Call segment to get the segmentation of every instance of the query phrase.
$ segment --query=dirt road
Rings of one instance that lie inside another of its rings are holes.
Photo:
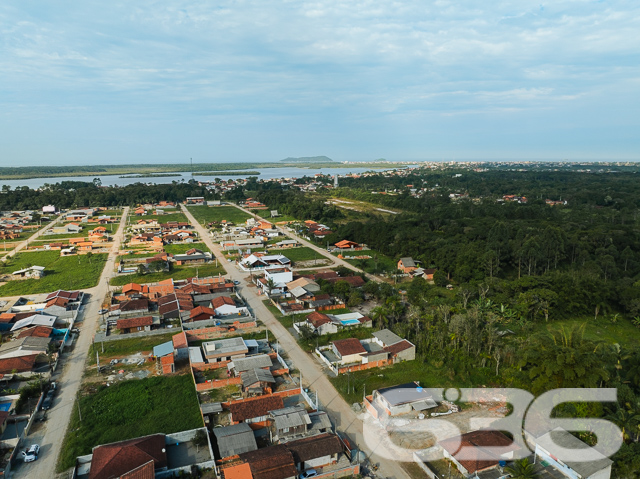
[[[277,229],[285,235],[297,240],[299,243],[316,251],[323,256],[332,260],[334,264],[328,267],[342,266],[359,273],[364,273],[364,271],[356,267],[348,262],[333,255],[324,248],[319,247],[290,231],[286,231],[282,228],[278,227]],[[257,219],[263,220],[264,219],[254,214],[250,211],[235,204],[231,204],[235,207]],[[378,282],[382,282],[384,281],[380,278],[365,272],[366,277],[370,280]]]
[[[113,274],[116,260],[123,235],[129,208],[125,207],[122,218],[105,266],[97,286],[83,291],[91,296],[84,306],[84,311],[80,324],[81,332],[72,351],[63,354],[61,363],[62,369],[58,369],[53,378],[58,381],[59,391],[53,402],[53,407],[47,413],[48,418],[43,428],[38,431],[37,437],[27,437],[27,445],[37,442],[41,445],[41,452],[37,461],[26,464],[19,463],[13,472],[12,478],[45,478],[54,477],[54,473],[64,437],[70,421],[71,415],[84,372],[88,352],[99,318],[99,312],[104,298],[108,291],[109,280]]]
[[[385,447],[383,442],[369,439],[368,443],[373,447],[367,447],[363,437],[363,422],[339,394],[323,372],[318,362],[311,356],[303,351],[289,332],[273,315],[263,304],[265,297],[257,295],[257,288],[241,286],[241,291],[258,319],[262,321],[278,339],[279,345],[286,353],[302,375],[304,384],[318,392],[318,397],[322,405],[329,415],[338,430],[346,432],[371,459],[375,463],[380,463],[379,475],[392,478],[410,479],[399,463],[381,457],[376,454],[376,449]],[[199,224],[183,204],[182,209],[196,229],[202,240],[220,260],[231,279],[240,281],[242,285],[247,274],[239,270],[223,256],[218,245],[214,244],[206,229]],[[357,269],[345,263],[351,269]],[[323,255],[329,254],[324,250]]]
[[[36,239],[41,236],[43,232],[50,228],[58,222],[63,216],[58,216],[57,218],[45,226],[41,228],[35,233],[30,237],[20,243],[14,248],[4,254],[0,260],[4,260],[8,255],[12,255],[20,251],[26,247],[30,242]]]

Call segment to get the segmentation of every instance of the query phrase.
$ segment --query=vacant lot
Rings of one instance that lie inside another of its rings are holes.
[[[216,266],[215,262],[197,266],[175,266],[168,272],[163,272],[140,275],[141,274],[130,274],[118,276],[111,279],[111,285],[116,286],[122,286],[131,282],[138,283],[154,283],[171,278],[175,280],[181,280],[197,276],[202,277],[216,276],[220,274],[224,275],[226,272],[222,266]]]
[[[45,267],[45,276],[41,279],[31,279],[15,281],[11,281],[0,287],[0,296],[8,296],[49,292],[61,289],[69,290],[90,288],[96,286],[107,258],[108,254],[96,254],[61,257],[59,251],[46,251],[44,252],[30,252],[18,254],[0,267],[0,274],[5,274],[31,266],[36,265]]]
[[[314,260],[315,259],[324,259],[323,255],[308,247],[301,247],[297,248],[291,248],[280,250],[276,250],[275,253],[282,254],[294,262]]]
[[[195,248],[200,250],[204,252],[208,252],[209,250],[204,243],[192,243],[190,244],[169,244],[164,246],[164,252],[171,254],[182,254],[191,249]]]
[[[180,212],[170,213],[162,215],[150,215],[138,216],[131,214],[129,216],[129,220],[132,224],[140,220],[151,221],[155,220],[159,223],[165,223],[173,221],[180,222],[188,222],[188,220],[184,214]]]
[[[355,266],[363,270],[367,273],[374,274],[385,272],[395,272],[397,269],[397,261],[373,250],[365,250],[361,251],[342,251],[343,259]],[[372,256],[368,259],[351,259],[356,256]],[[336,252],[335,255],[341,254]]]
[[[284,221],[289,222],[293,222],[300,221],[292,216],[288,215],[282,215],[272,218],[271,215],[271,210],[267,209],[268,210],[253,210],[254,213],[270,222],[282,222]]]
[[[204,223],[217,222],[224,220],[235,224],[244,223],[251,216],[235,207],[231,206],[210,207],[206,206],[190,206],[189,210],[200,224]]]
[[[59,472],[74,466],[76,456],[92,453],[92,448],[99,445],[157,433],[170,433],[202,427],[203,424],[191,375],[156,377],[147,379],[127,381],[107,387],[102,385],[95,394],[81,396],[74,408],[68,432],[65,438],[58,466]],[[82,422],[77,411],[81,410]]]
[[[108,341],[103,343],[99,342],[91,345],[88,356],[91,365],[96,363],[96,350],[101,358],[101,364],[104,363],[103,359],[120,358],[140,352],[141,353],[151,352],[155,346],[170,341],[174,335],[180,332],[169,330],[167,334],[156,335],[145,337],[121,339],[112,341]]]

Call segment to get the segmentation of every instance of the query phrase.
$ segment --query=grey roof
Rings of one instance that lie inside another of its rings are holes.
[[[39,352],[46,351],[50,342],[50,338],[34,337],[29,336],[4,343],[0,346],[0,355],[4,356],[9,355],[16,357],[20,356],[20,354],[11,354],[18,351],[24,351],[25,355],[32,354],[29,352]]]
[[[386,388],[378,389],[377,393],[383,397],[391,406],[396,406],[404,404],[427,400],[433,400],[434,398],[433,390],[419,387],[416,383],[406,383],[404,384],[398,385]]]
[[[589,447],[588,445],[565,430],[561,428],[557,428],[552,431],[540,437],[536,441],[537,445],[541,447],[546,451],[552,454],[555,454],[554,450],[558,447],[570,449],[584,449]],[[586,478],[612,465],[613,461],[606,457],[596,451],[592,451],[588,454],[595,460],[588,462],[577,462],[566,460],[562,461],[581,476]]]
[[[325,299],[310,301],[309,304],[311,307],[316,308],[323,306],[333,305],[333,300],[329,298],[330,299]]]
[[[237,337],[235,338],[231,338],[206,342],[201,345],[206,355],[210,354],[221,355],[234,352],[243,351],[249,351],[241,337]]]
[[[229,369],[233,368],[238,373],[254,369],[258,369],[267,367],[271,367],[273,363],[271,358],[266,354],[262,354],[243,358],[238,358],[233,360],[229,365]]]
[[[263,382],[274,383],[276,382],[271,372],[267,370],[261,369],[251,369],[253,370],[246,371],[241,374],[242,383],[245,388],[250,386],[258,382]]]
[[[373,336],[380,340],[386,347],[399,342],[403,340],[399,336],[387,329],[384,329],[373,333]]]
[[[160,345],[154,347],[153,350],[153,355],[157,357],[161,357],[166,356],[174,352],[173,342],[172,341],[168,341],[168,342],[160,344]]]
[[[412,403],[412,408],[417,411],[420,411],[428,409],[437,407],[437,404],[433,399],[429,398],[428,399],[420,400]]]
[[[219,428],[214,428],[213,432],[216,438],[217,443],[221,458],[228,457],[251,451],[257,450],[257,445],[253,431],[247,423],[240,423],[240,424]]]
[[[270,417],[274,419],[276,429],[281,430],[287,428],[294,428],[296,427],[310,425],[312,422],[306,410],[303,406],[299,405],[297,406],[289,407],[269,412]]]
[[[204,253],[195,253],[190,255],[184,254],[175,254],[173,258],[177,261],[182,261],[199,260],[203,259],[204,260],[208,260],[209,256]]]
[[[223,411],[222,404],[219,402],[215,402],[213,403],[209,403],[201,404],[201,410],[203,414],[206,414],[219,413]]]
[[[415,267],[416,265],[414,261],[411,257],[403,257],[405,258],[401,258],[401,260],[404,266],[407,267]]]
[[[297,298],[304,295],[308,294],[308,291],[304,288],[300,286],[299,286],[289,291],[291,294]]]
[[[196,347],[189,347],[188,350],[189,350],[189,354],[190,362],[193,363],[203,363],[204,361],[200,348]]]
[[[328,431],[332,430],[332,424],[330,419],[328,415],[325,411],[319,411],[315,412],[309,413],[309,417],[311,421],[311,424],[309,428],[309,432],[317,432]]]

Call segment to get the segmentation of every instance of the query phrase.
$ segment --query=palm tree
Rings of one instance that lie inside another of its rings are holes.
[[[269,278],[266,283],[266,285],[268,289],[268,295],[270,296],[273,289],[275,289],[277,285],[273,278]]]
[[[533,479],[535,476],[534,472],[535,466],[534,464],[530,463],[528,458],[524,458],[519,460],[514,461],[513,465],[504,468],[504,472],[509,474],[512,479]]]
[[[630,432],[637,429],[638,424],[640,420],[640,416],[634,411],[620,407],[614,412],[610,410],[609,414],[604,418],[610,421],[617,425],[622,431],[623,440],[627,441],[631,439],[637,440],[637,436],[634,438]]]
[[[371,310],[371,317],[374,322],[381,328],[385,325],[387,318],[387,312],[385,308],[381,306],[377,306]]]

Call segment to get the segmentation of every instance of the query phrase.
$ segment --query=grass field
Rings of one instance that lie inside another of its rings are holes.
[[[100,356],[105,358],[122,357],[139,352],[143,352],[152,351],[153,347],[171,340],[174,335],[179,333],[179,330],[168,330],[166,334],[137,338],[122,339],[100,343],[95,343],[91,345],[88,355],[90,364],[96,364],[96,350]]]
[[[210,251],[204,243],[192,243],[190,244],[169,244],[164,246],[164,252],[171,254],[182,254],[191,249],[195,248],[200,250],[204,252]]]
[[[362,371],[352,372],[348,376],[344,374],[334,378],[329,378],[338,391],[349,404],[362,401],[363,393],[370,394],[375,389],[416,381],[419,381],[421,386],[438,388],[457,387],[477,387],[482,384],[489,385],[491,379],[495,373],[491,368],[477,368],[465,374],[461,374],[444,364],[436,366],[430,362],[425,362],[418,357],[413,361],[408,361],[381,368],[374,368]],[[346,391],[349,384],[349,392]]]
[[[154,273],[145,275],[133,274],[123,275],[112,278],[110,284],[114,286],[121,286],[132,282],[137,283],[153,283],[172,278],[175,280],[180,280],[195,277],[197,272],[198,277],[203,277],[216,276],[221,273],[223,275],[227,273],[222,266],[216,267],[215,263],[196,266],[174,266],[171,271],[167,272]]]
[[[288,215],[283,215],[273,218],[271,216],[271,210],[267,209],[268,210],[255,210],[254,213],[270,222],[283,222],[281,221],[293,222],[300,221],[292,216]]]
[[[188,222],[187,218],[182,212],[170,213],[162,215],[149,215],[139,216],[133,215],[130,211],[129,221],[133,224],[140,220],[151,221],[155,220],[159,223],[166,223],[171,221],[184,222]]]
[[[80,397],[74,407],[68,431],[64,441],[57,469],[61,472],[74,466],[76,457],[90,453],[95,446],[157,433],[170,433],[202,427],[203,423],[193,382],[190,375],[165,377],[154,377],[146,379],[126,381],[107,387],[103,386],[94,394]]]
[[[44,277],[40,279],[31,279],[15,281],[11,281],[0,287],[0,296],[7,296],[42,293],[54,291],[60,289],[84,289],[93,287],[97,284],[108,256],[107,254],[93,254],[89,257],[84,255],[61,257],[59,251],[48,251],[44,252],[34,252],[20,253],[0,267],[0,274],[10,273],[34,265],[42,266],[46,268]]]
[[[363,270],[367,273],[374,274],[386,271],[397,271],[397,261],[374,250],[365,250],[363,251],[348,251],[342,252],[344,259],[353,265]],[[372,257],[371,259],[349,259],[354,256],[360,256],[363,255],[368,255]],[[340,253],[333,253],[336,256]]]
[[[282,254],[294,262],[301,261],[307,261],[316,259],[321,260],[326,258],[323,255],[308,247],[300,247],[296,248],[289,248],[281,250],[277,250],[277,254]]]
[[[216,222],[223,220],[236,224],[243,223],[251,216],[235,207],[231,206],[210,207],[206,206],[190,206],[189,210],[197,221],[201,224],[203,223]]]
[[[568,332],[575,326],[581,326],[586,324],[584,334],[585,339],[600,341],[613,344],[618,342],[621,346],[634,347],[640,342],[640,329],[635,326],[628,320],[621,317],[614,324],[609,320],[610,316],[606,318],[600,317],[596,320],[592,317],[588,317],[576,319],[552,321],[548,323],[535,323],[536,330],[548,330],[550,331],[563,329]],[[518,332],[515,328],[514,331]]]
[[[42,235],[33,241],[38,241],[49,242],[66,239],[73,238],[85,238],[88,236],[90,229],[85,229],[78,233],[55,234],[47,235]],[[116,229],[114,226],[114,232]]]

